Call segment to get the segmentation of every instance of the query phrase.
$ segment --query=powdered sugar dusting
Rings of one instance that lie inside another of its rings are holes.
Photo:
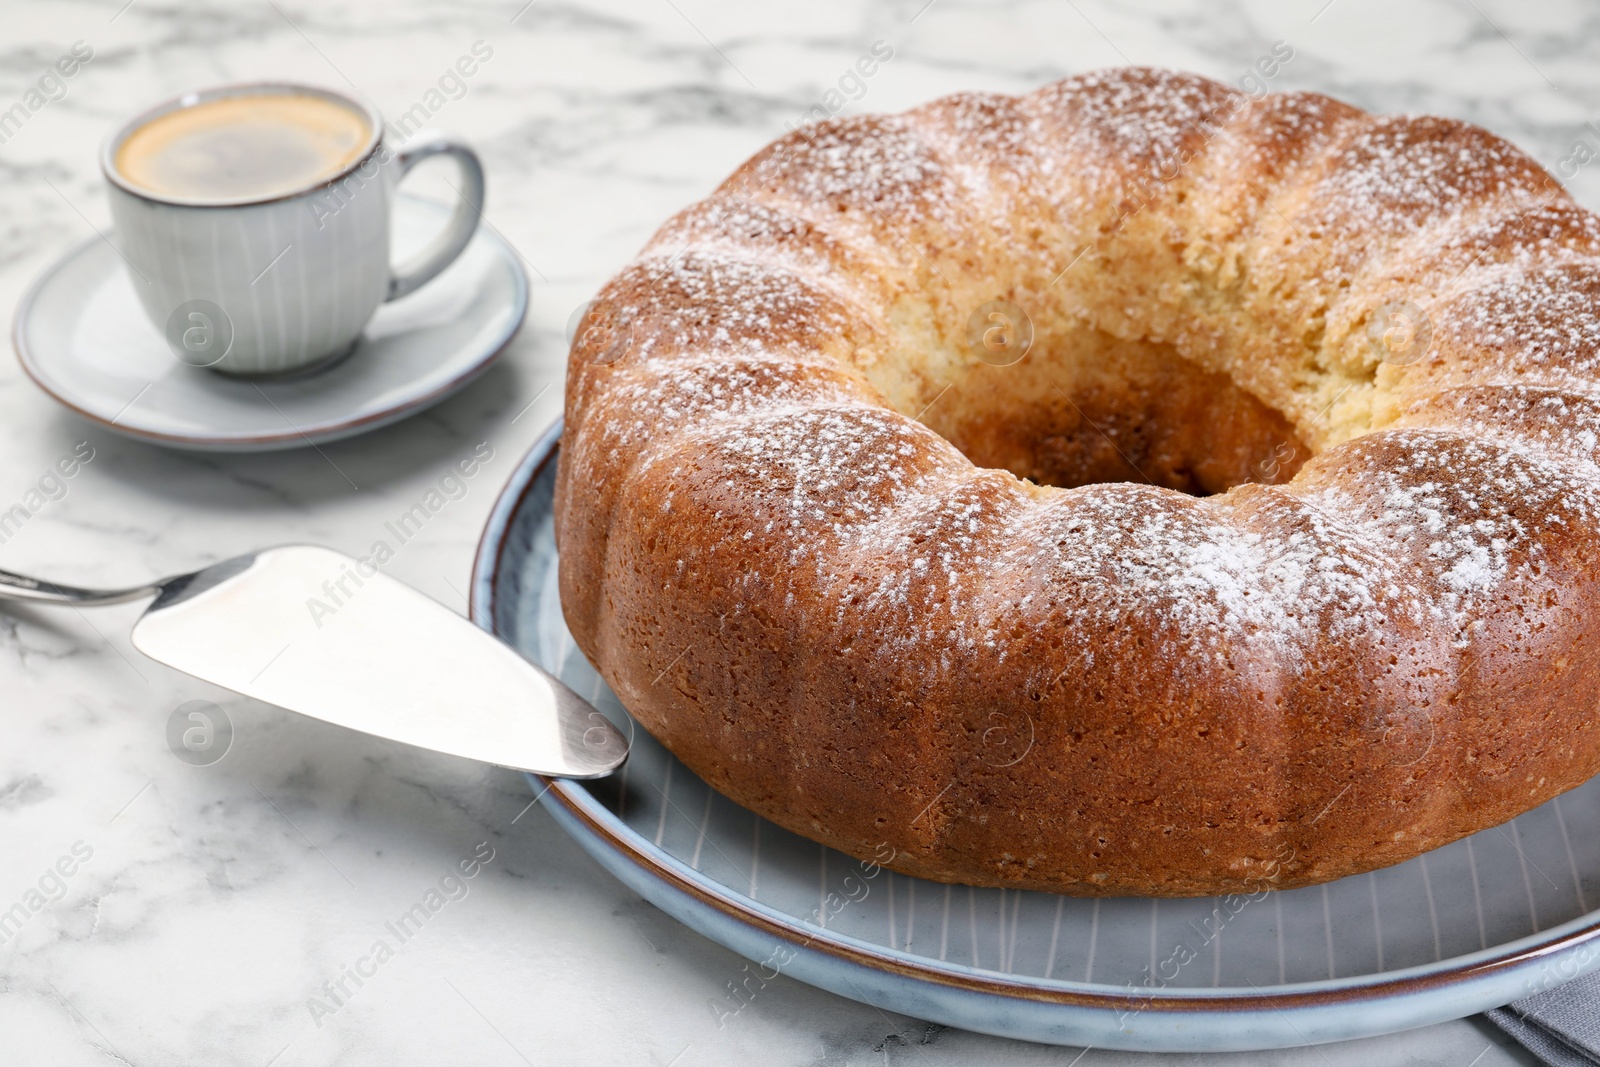
[[[1461,231],[1445,234],[1442,242],[1416,250],[1450,278],[1457,278],[1472,267],[1507,264],[1526,269],[1544,266],[1574,258],[1591,258],[1600,254],[1600,219],[1586,210],[1561,198],[1561,202],[1539,205],[1510,215],[1479,222]]]
[[[1490,280],[1448,302],[1437,314],[1441,331],[1453,350],[1490,352],[1503,366],[1545,383],[1594,385],[1600,369],[1600,263],[1592,259],[1541,269],[1506,269],[1495,272]]]
[[[1491,383],[1447,391],[1415,406],[1412,417],[1400,420],[1403,426],[1411,422],[1455,429],[1465,435],[1498,442],[1507,448],[1528,450],[1561,467],[1580,480],[1600,482],[1600,396],[1518,384]]]
[[[1049,183],[1049,175],[1037,147],[1041,141],[1039,122],[1025,112],[1019,99],[997,94],[961,93],[941,100],[936,104],[909,114],[922,136],[937,145],[970,202],[998,217],[1010,214],[1013,199]]]
[[[1088,73],[1047,86],[1024,99],[1036,119],[1035,132],[1061,141],[1060,147],[1087,161],[1103,160],[1108,170],[1140,172],[1178,158],[1226,121],[1235,103],[1243,101],[1245,95],[1197,75],[1151,68],[1115,68]]]
[[[734,357],[720,356],[689,357],[675,360],[648,376],[632,376],[613,387],[604,397],[604,414],[615,414],[604,422],[609,446],[619,452],[646,453],[653,442],[669,441],[682,431],[705,428],[722,421],[739,420],[755,412],[792,409],[831,402],[846,403],[859,400],[860,385],[829,365],[761,352]]]
[[[906,506],[909,495],[924,495],[970,464],[930,431],[887,410],[863,406],[766,406],[758,416],[723,418],[705,427],[700,437],[716,460],[726,488],[745,496],[753,513],[763,517],[750,525],[755,537],[779,539],[787,548],[786,564],[827,566],[837,548]]]
[[[948,224],[957,222],[963,198],[945,166],[905,118],[877,116],[823,123],[796,131],[765,151],[732,178],[724,188],[748,196],[762,195],[830,212],[855,212],[855,222],[877,231],[892,244],[899,240],[895,227],[914,220]]]
[[[1242,505],[1270,517],[1247,526],[1223,498],[1199,501],[1147,486],[1125,484],[1084,487],[1050,504],[1019,530],[1017,562],[1046,563],[1045,580],[1065,581],[1075,588],[1082,612],[1106,625],[1152,627],[1151,640],[1222,660],[1242,641],[1272,645],[1281,661],[1294,662],[1308,638],[1320,634],[1342,639],[1373,631],[1413,592],[1403,572],[1383,556],[1379,543],[1359,538],[1350,527],[1273,489],[1257,489],[1254,503]]]
[[[665,486],[707,471],[747,525],[740,535],[806,577],[817,600],[789,607],[841,625],[864,612],[895,654],[992,649],[1004,660],[1004,633],[1065,609],[1085,625],[1144,626],[1161,653],[1225,659],[1246,646],[1291,669],[1327,641],[1355,647],[1411,626],[1462,646],[1506,582],[1537,573],[1548,561],[1546,543],[1600,523],[1600,414],[1561,396],[1521,397],[1517,411],[1484,401],[1447,417],[1420,409],[1407,418],[1452,424],[1454,434],[1409,427],[1361,437],[1320,458],[1285,488],[1248,487],[1203,501],[1137,484],[1041,491],[998,472],[977,470],[933,432],[885,408],[847,368],[860,346],[895,343],[885,311],[838,275],[841,262],[864,275],[915,264],[905,246],[994,209],[1002,174],[1048,176],[1049,199],[1103,214],[1115,208],[1098,182],[1204,149],[1238,94],[1192,75],[1117,70],[1075,78],[1018,101],[970,94],[904,117],[832,121],[789,136],[746,166],[710,201],[665,228],[648,255],[611,286],[608,306],[643,328],[628,366],[599,391],[612,458]],[[1495,253],[1436,314],[1435,362],[1470,362],[1472,352],[1502,352],[1513,369],[1550,368],[1549,380],[1592,388],[1600,372],[1600,230],[1565,204],[1526,208],[1550,180],[1511,146],[1462,123],[1422,118],[1372,119],[1309,96],[1274,108],[1269,136],[1292,139],[1301,121],[1334,146],[1309,172],[1308,210],[1297,223],[1361,250],[1334,256],[1336,273],[1433,228],[1450,235],[1435,260],[1472,266],[1487,248]],[[1561,466],[1554,440],[1573,432],[1585,458]],[[683,254],[665,254],[680,235],[697,243]],[[984,147],[979,159],[962,158],[960,146]],[[1017,161],[989,165],[1002,148]],[[1548,419],[1516,422],[1535,407]]]
[[[1592,531],[1600,519],[1600,481],[1534,450],[1435,430],[1390,430],[1351,444],[1348,477],[1311,493],[1311,501],[1342,517],[1367,537],[1400,554],[1436,594],[1429,601],[1430,612],[1450,629],[1455,645],[1464,646],[1470,639],[1471,626],[1509,577],[1535,578],[1549,561],[1547,543],[1567,541],[1575,530]]]
[[[1534,162],[1510,144],[1477,127],[1435,116],[1387,116],[1370,118],[1324,165],[1322,176],[1305,194],[1311,209],[1295,225],[1338,247],[1333,259],[1351,267],[1375,256],[1385,256],[1423,229],[1452,238],[1481,220],[1565,199],[1560,187]]]
[[[868,344],[875,333],[873,318],[866,309],[794,272],[714,249],[693,249],[674,257],[648,257],[634,264],[609,286],[607,305],[628,357],[648,361],[659,354],[668,360],[683,351],[733,353],[776,349],[813,353],[824,360],[844,343]]]

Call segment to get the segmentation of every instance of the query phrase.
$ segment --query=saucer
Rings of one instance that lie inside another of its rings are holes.
[[[120,253],[100,235],[83,242],[47,269],[21,300],[13,323],[13,342],[23,369],[46,393],[81,416],[128,436],[182,449],[244,452],[288,449],[338,440],[391,424],[448,397],[485,371],[517,332],[527,310],[528,280],[517,255],[495,231],[481,225],[464,253],[439,276],[414,293],[380,307],[351,352],[326,369],[295,379],[256,380],[232,378],[178,361],[144,313]],[[423,246],[446,222],[450,207],[402,195],[395,202],[392,225],[394,259],[401,260]]]

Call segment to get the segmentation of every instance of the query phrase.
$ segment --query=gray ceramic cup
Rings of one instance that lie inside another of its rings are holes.
[[[484,195],[484,174],[476,154],[464,144],[439,136],[395,151],[385,143],[383,122],[375,107],[351,95],[323,88],[288,83],[256,82],[188,92],[131,117],[106,140],[100,154],[119,246],[143,308],[181,361],[237,376],[305,375],[350,353],[379,304],[408,294],[439,274],[465,249],[477,227]],[[114,166],[118,150],[129,134],[165,113],[227,96],[276,93],[318,95],[364,115],[371,135],[356,161],[332,176],[286,194],[256,199],[181,198],[153,192],[128,181]],[[390,213],[397,184],[414,165],[435,155],[449,155],[461,169],[461,199],[441,234],[411,260],[396,266],[390,263]]]

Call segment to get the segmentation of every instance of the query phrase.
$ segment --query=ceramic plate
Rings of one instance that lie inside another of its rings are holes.
[[[179,448],[213,451],[261,451],[299,447],[340,439],[395,422],[447,397],[483,372],[515,334],[527,310],[527,279],[516,253],[491,229],[482,226],[459,259],[416,293],[380,307],[351,355],[330,369],[299,381],[259,382],[233,379],[177,361],[142,310],[120,255],[107,239],[95,236],[56,261],[34,284],[18,306],[12,338],[23,367],[39,386],[68,408],[117,432]],[[405,195],[395,200],[392,252],[398,261],[417,249],[443,226],[449,207]]]
[[[1600,863],[1600,778],[1515,820],[1395,867],[1312,888],[1236,898],[1087,900],[1034,892],[948,886],[879,870],[780,829],[716,794],[630,720],[572,640],[559,607],[551,509],[559,425],[530,452],[497,503],[480,546],[473,578],[472,615],[587,696],[633,736],[634,749],[621,774],[595,783],[532,780],[551,814],[591,855],[645,899],[754,962],[711,1011],[726,1020],[759,1001],[761,985],[778,971],[857,1000],[933,1022],[1034,1041],[1138,1050],[1241,1050],[1301,1045],[1386,1033],[1472,1014],[1600,966]]]

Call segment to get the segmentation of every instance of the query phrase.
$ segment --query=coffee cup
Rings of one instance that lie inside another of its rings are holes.
[[[385,143],[383,122],[375,107],[349,94],[305,85],[261,81],[189,92],[135,115],[106,139],[101,155],[119,247],[143,308],[180,361],[239,376],[305,375],[349,354],[380,303],[409,294],[436,276],[463,252],[476,230],[484,194],[482,165],[470,147],[442,136],[396,150]],[[461,172],[460,199],[442,232],[413,258],[395,267],[390,263],[390,215],[397,184],[418,162],[437,155],[451,156]]]

